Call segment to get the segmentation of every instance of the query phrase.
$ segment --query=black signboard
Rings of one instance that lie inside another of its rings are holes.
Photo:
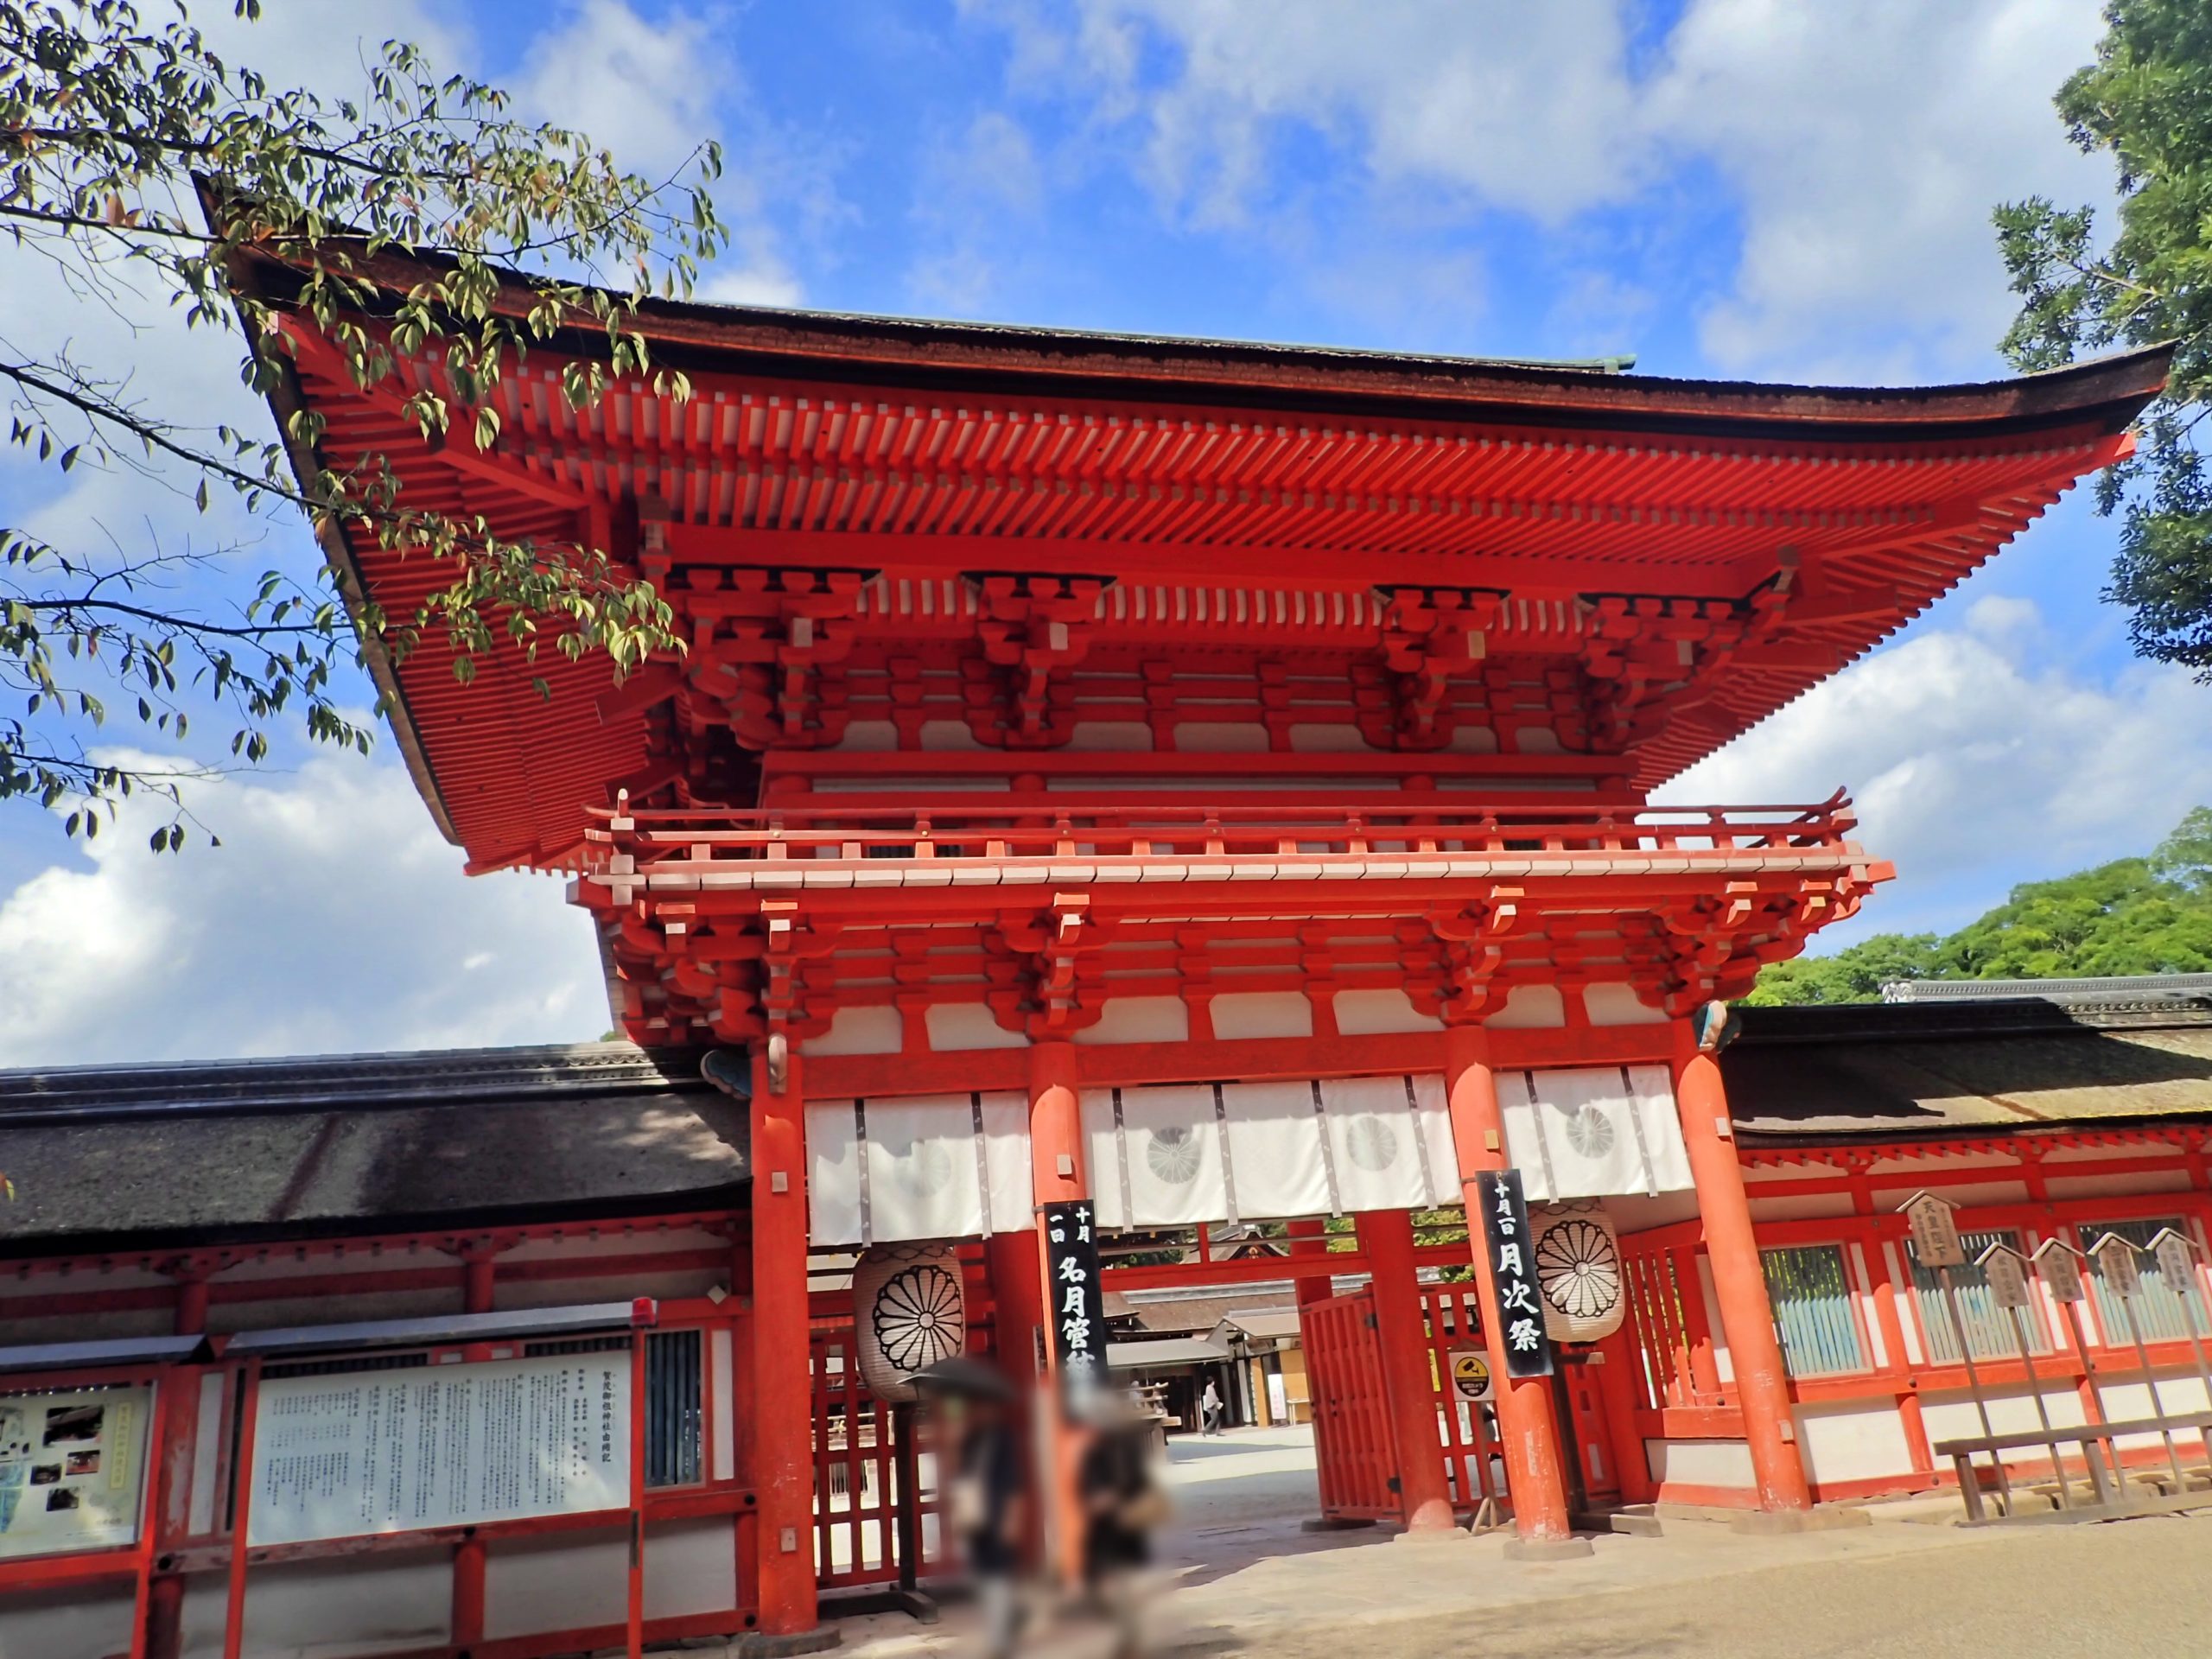
[[[1483,1229],[1495,1287],[1501,1325],[1499,1335],[1510,1376],[1516,1378],[1545,1376],[1554,1372],[1553,1348],[1545,1329],[1543,1306],[1535,1276],[1531,1236],[1519,1171],[1510,1169],[1478,1173],[1475,1179],[1474,1196],[1481,1209]]]
[[[1064,1402],[1081,1404],[1108,1382],[1107,1336],[1100,1266],[1091,1206],[1086,1200],[1044,1205],[1040,1217],[1046,1234],[1048,1283],[1046,1298]]]

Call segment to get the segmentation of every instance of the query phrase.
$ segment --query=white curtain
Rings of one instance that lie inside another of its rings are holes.
[[[1529,1071],[1500,1075],[1498,1084],[1508,1157],[1522,1173],[1529,1202],[1691,1190],[1694,1185],[1676,1114],[1669,1073],[1662,1065]]]

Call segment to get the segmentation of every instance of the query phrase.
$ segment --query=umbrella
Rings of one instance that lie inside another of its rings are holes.
[[[970,1355],[960,1354],[944,1358],[912,1374],[911,1382],[918,1394],[940,1397],[951,1397],[1010,1402],[1016,1397],[1014,1384],[999,1369]]]

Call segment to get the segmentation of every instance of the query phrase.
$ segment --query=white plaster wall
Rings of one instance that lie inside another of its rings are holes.
[[[819,1036],[802,1039],[799,1048],[803,1056],[899,1053],[903,1049],[904,1018],[896,1007],[843,1007],[834,1011],[829,1029]]]
[[[346,1560],[283,1563],[256,1567],[249,1573],[243,1651],[255,1659],[337,1659],[338,1656],[365,1656],[443,1643],[449,1637],[451,1552],[439,1548]],[[222,1573],[188,1579],[182,1617],[184,1659],[219,1659],[227,1587]]]
[[[1288,728],[1288,741],[1293,753],[1341,753],[1366,751],[1369,747],[1357,726],[1350,723],[1299,723]]]
[[[1022,1047],[1028,1046],[1027,1037],[1000,1026],[988,1007],[982,1003],[938,1003],[927,1007],[925,1016],[931,1049],[939,1052]]]
[[[1716,1488],[1754,1488],[1756,1480],[1747,1444],[1735,1440],[1646,1440],[1645,1445],[1649,1470],[1655,1480]]]
[[[1923,1389],[1920,1395],[1925,1430],[1931,1447],[1948,1440],[1980,1437],[1986,1432],[2005,1434],[2039,1429],[2035,1395],[2024,1386],[1985,1390],[1992,1431],[1985,1431],[1972,1394],[1964,1390],[1937,1392]],[[2086,1421],[2078,1395],[2070,1385],[2062,1385],[2054,1379],[2044,1382],[2039,1391],[2054,1427],[2078,1426]],[[2008,1466],[2038,1465],[2048,1471],[2048,1454],[2039,1446],[2010,1449],[2004,1455]],[[1938,1468],[1948,1469],[1949,1461],[1939,1452],[1936,1454]],[[2116,1414],[2120,1410],[2117,1395],[2107,1395]]]
[[[1313,1009],[1307,997],[1294,992],[1236,993],[1215,996],[1209,1006],[1215,1037],[1223,1039],[1304,1037],[1313,1034]]]
[[[1756,1187],[1748,1182],[1750,1211],[1755,1222],[1846,1217],[1853,1213],[1853,1198],[1847,1193],[1760,1197]]]
[[[965,721],[940,720],[923,722],[919,734],[920,747],[924,751],[942,753],[980,750],[982,747]]]
[[[1556,987],[1547,985],[1522,985],[1512,988],[1504,1007],[1484,1020],[1487,1027],[1504,1028],[1548,1028],[1563,1027],[1566,1022],[1563,995]]]
[[[1643,1001],[1625,982],[1606,982],[1585,986],[1580,993],[1586,1017],[1592,1027],[1666,1024],[1669,1019],[1665,1011]]]
[[[1188,1006],[1178,996],[1110,997],[1101,1007],[1100,1018],[1091,1025],[1076,1029],[1072,1040],[1078,1045],[1185,1042],[1190,1035]]]
[[[848,722],[839,743],[833,747],[838,752],[887,752],[898,748],[897,726],[890,721],[852,721]]]
[[[733,1609],[736,1597],[735,1547],[733,1522],[728,1517],[704,1517],[653,1527],[647,1533],[644,1591],[645,1616],[650,1618]]]
[[[2177,1167],[2170,1171],[2143,1171],[2130,1174],[2052,1176],[2046,1180],[2050,1196],[2054,1199],[2190,1191],[2190,1178],[2185,1168]]]
[[[626,1605],[627,1540],[619,1533],[558,1534],[493,1545],[486,1550],[485,1635],[492,1638],[621,1622]],[[646,1557],[651,1575],[655,1544],[649,1535]],[[734,1557],[725,1526],[725,1554]]]
[[[1269,735],[1265,727],[1255,722],[1230,721],[1217,722],[1189,721],[1177,726],[1175,741],[1179,753],[1244,753],[1264,752],[1269,747]]]
[[[0,1604],[0,1659],[101,1659],[129,1650],[133,1605],[130,1593],[117,1594],[79,1586],[48,1591],[10,1592]]]
[[[1080,721],[1073,727],[1065,752],[1099,753],[1109,752],[1145,752],[1154,748],[1152,728],[1144,721]]]
[[[1343,990],[1334,995],[1332,1007],[1339,1033],[1349,1036],[1398,1033],[1440,1031],[1445,1028],[1441,1020],[1415,1009],[1405,990],[1392,988]]]
[[[1911,1475],[1911,1454],[1901,1416],[1894,1405],[1856,1402],[1835,1407],[1797,1407],[1795,1411],[1799,1444],[1809,1478],[1820,1483],[1841,1483]]]

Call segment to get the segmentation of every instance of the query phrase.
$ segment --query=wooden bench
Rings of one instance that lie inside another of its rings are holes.
[[[1988,1453],[1996,1467],[1998,1483],[2010,1498],[2009,1477],[2002,1456],[2006,1451],[2045,1447],[2060,1471],[2060,1511],[2047,1515],[2020,1515],[2008,1501],[2002,1520],[2092,1519],[2113,1514],[2155,1512],[2158,1510],[2212,1505],[2212,1491],[2193,1495],[2183,1491],[2151,1503],[2131,1497],[2114,1442],[2128,1436],[2194,1433],[2212,1446],[2212,1411],[2089,1425],[2062,1426],[1999,1434],[1951,1439],[1935,1444],[1932,1451],[1953,1460],[1970,1526],[1991,1522],[1973,1459],[1977,1454]],[[2086,1507],[2071,1502],[2058,1447],[2068,1443],[2080,1446],[2089,1483],[2091,1501]]]

